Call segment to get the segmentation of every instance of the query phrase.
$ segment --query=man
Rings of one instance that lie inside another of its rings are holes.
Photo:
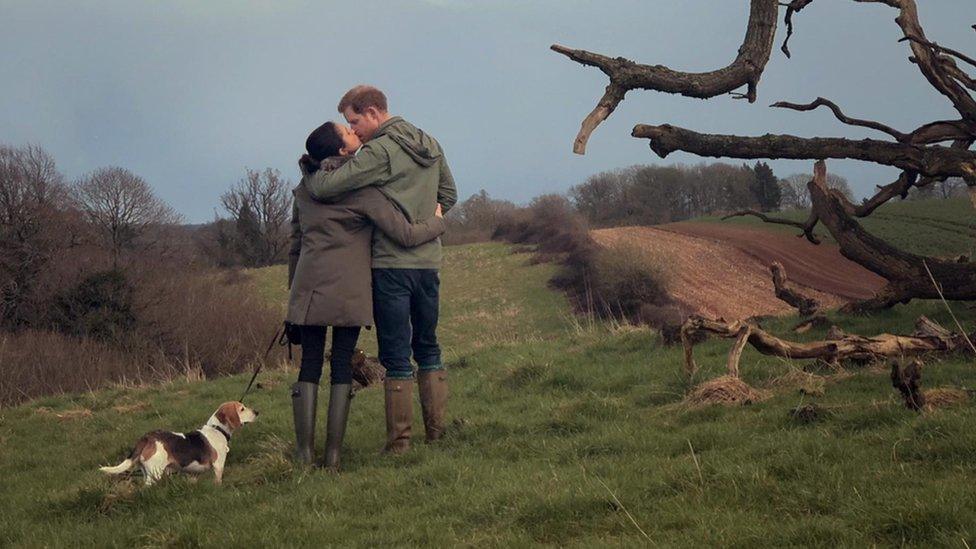
[[[385,395],[387,439],[384,451],[398,454],[409,450],[413,414],[411,349],[418,368],[417,378],[427,440],[435,441],[444,435],[447,392],[446,376],[436,335],[439,306],[439,270],[442,252],[439,239],[413,248],[402,248],[379,230],[373,235],[372,252],[373,312],[377,330],[380,363],[386,368]],[[338,169],[330,172],[320,171],[305,177],[306,188],[317,198],[327,200],[364,186],[375,185],[397,204],[411,222],[429,218],[439,202],[445,214],[456,202],[457,194],[454,181],[440,145],[434,139],[401,118],[388,114],[386,96],[375,87],[362,85],[351,89],[340,100],[338,109],[364,144],[354,158]]]

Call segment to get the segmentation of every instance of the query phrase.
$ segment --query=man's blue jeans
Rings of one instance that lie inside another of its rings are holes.
[[[412,379],[413,371],[410,361],[411,352],[420,370],[434,370],[442,368],[440,348],[436,336],[439,308],[439,275],[437,269],[409,269],[380,268],[372,270],[374,320],[376,324],[379,349],[379,360],[386,370],[387,379]]]

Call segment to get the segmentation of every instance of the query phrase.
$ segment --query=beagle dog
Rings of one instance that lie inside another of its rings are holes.
[[[229,443],[232,433],[244,424],[254,422],[259,412],[246,407],[240,402],[224,402],[200,429],[187,434],[158,430],[147,433],[138,441],[127,459],[113,467],[100,467],[101,472],[111,475],[119,475],[141,467],[144,473],[146,486],[153,485],[166,471],[183,471],[193,473],[200,473],[212,468],[215,476],[215,483],[220,484],[229,447]]]

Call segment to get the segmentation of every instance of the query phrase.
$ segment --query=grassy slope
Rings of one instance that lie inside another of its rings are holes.
[[[957,256],[962,254],[972,257],[976,256],[976,218],[972,205],[965,199],[929,200],[891,202],[881,207],[870,216],[859,221],[866,230],[883,238],[895,246],[914,253],[928,255]],[[798,233],[797,229],[781,225],[766,224],[754,217],[741,217],[723,221],[718,217],[704,217],[695,221],[719,222],[761,227],[770,230]],[[809,212],[801,209],[777,213],[773,215],[799,221],[805,220]],[[815,230],[827,241],[834,241],[821,225]]]
[[[195,428],[221,400],[236,396],[247,379],[243,375],[206,383],[180,382],[161,388],[102,391],[73,398],[50,398],[0,413],[0,545],[203,545],[207,546],[348,545],[634,545],[648,543],[634,522],[658,545],[917,544],[959,545],[976,541],[976,464],[974,460],[976,407],[968,406],[921,416],[902,410],[884,374],[861,370],[845,381],[828,385],[823,397],[802,396],[794,389],[780,389],[772,399],[748,407],[688,409],[679,403],[688,385],[680,378],[681,350],[659,348],[650,331],[574,323],[563,299],[545,286],[552,267],[526,265],[527,257],[493,244],[449,248],[443,278],[442,336],[451,366],[453,435],[432,448],[419,443],[403,458],[384,458],[375,454],[383,435],[382,392],[373,388],[355,398],[347,444],[346,471],[338,476],[293,467],[286,458],[291,430],[287,387],[295,372],[271,372],[249,402],[263,414],[235,438],[223,487],[175,476],[150,490],[102,477],[94,468],[119,459],[139,434],[154,427]],[[916,314],[925,313],[950,326],[948,316],[933,303],[897,308],[882,318],[837,319],[850,331],[908,330]],[[925,386],[973,386],[973,364],[953,358],[926,368]],[[743,377],[761,387],[790,367],[749,350],[743,355]],[[728,342],[701,344],[696,353],[706,378],[720,374]],[[822,422],[804,426],[791,421],[788,409],[812,400],[833,410]],[[45,411],[92,410],[91,416],[61,421]],[[265,273],[267,295],[281,295],[279,273]],[[960,311],[970,327],[976,319],[972,311]]]

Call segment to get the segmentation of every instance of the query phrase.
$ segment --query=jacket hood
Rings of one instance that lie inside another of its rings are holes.
[[[432,166],[442,155],[441,147],[434,139],[413,125],[399,117],[393,117],[379,127],[374,138],[386,135],[398,145],[416,162],[420,165],[426,167]]]

